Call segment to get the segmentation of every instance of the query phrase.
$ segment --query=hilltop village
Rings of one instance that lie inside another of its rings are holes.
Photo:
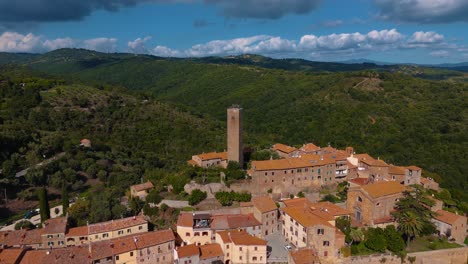
[[[439,184],[431,178],[425,177],[422,169],[414,165],[402,166],[391,164],[365,153],[355,153],[353,147],[338,149],[331,146],[320,147],[312,143],[307,143],[298,148],[278,143],[271,146],[271,158],[266,160],[252,160],[245,165],[242,124],[243,110],[239,105],[227,109],[227,151],[196,154],[187,163],[192,166],[206,168],[227,168],[233,163],[245,169],[246,177],[227,186],[224,182],[217,192],[208,184],[186,189],[189,193],[200,192],[213,197],[223,192],[229,194],[250,194],[248,201],[241,201],[232,206],[202,211],[180,211],[176,222],[170,229],[158,230],[152,226],[143,212],[132,217],[75,227],[71,227],[66,215],[45,221],[42,228],[30,230],[0,231],[0,263],[174,263],[179,264],[216,263],[369,263],[351,261],[353,243],[364,240],[364,232],[383,232],[390,237],[399,230],[409,241],[418,235],[404,232],[398,227],[411,212],[405,211],[405,201],[411,200],[415,207],[426,212],[434,234],[456,244],[463,244],[466,237],[466,216],[448,211],[443,202],[427,194],[439,192]],[[144,200],[155,186],[150,181],[129,187],[129,195]],[[337,190],[341,187],[343,198],[339,201],[330,201],[331,193],[324,195],[320,190]],[[387,243],[387,248],[375,251],[399,253]],[[402,237],[397,235],[396,240],[404,244]],[[406,255],[400,255],[394,259],[405,259]]]

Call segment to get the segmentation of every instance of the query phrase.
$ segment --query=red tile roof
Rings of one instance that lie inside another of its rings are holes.
[[[368,182],[368,178],[355,178],[348,181],[356,184],[359,185],[363,186],[361,185],[366,185]]]
[[[321,166],[331,164],[335,164],[335,160],[328,155],[325,156],[321,155],[309,154],[305,154],[298,158],[290,158],[274,160],[252,161],[252,169],[257,171],[272,170],[282,170],[304,168],[310,167]]]
[[[211,228],[214,230],[225,230],[241,228],[257,226],[260,226],[261,224],[258,220],[257,221],[253,215],[254,214],[238,214],[234,215],[217,215],[212,217]]]
[[[146,182],[141,184],[133,185],[130,187],[132,188],[136,191],[138,192],[151,189],[154,188],[154,185],[149,181]]]
[[[164,230],[145,233],[144,233],[137,235],[132,237],[134,237],[136,241],[136,245],[138,249],[146,248],[165,243],[175,240],[175,236],[172,230],[168,229],[169,230]]]
[[[387,181],[389,182],[382,181],[384,182],[378,182],[361,186],[362,189],[368,193],[371,197],[376,198],[388,195],[396,194],[397,193],[401,193],[406,190],[406,187],[397,182],[393,181]]]
[[[218,257],[223,257],[224,255],[223,251],[220,245],[216,243],[212,243],[214,244],[208,244],[200,246],[200,260],[205,260]]]
[[[319,258],[311,248],[301,248],[301,249],[293,251],[289,251],[291,252],[289,253],[294,261],[295,264],[313,264],[320,263],[320,262]]]
[[[296,207],[286,207],[281,209],[288,215],[294,219],[300,224],[305,227],[310,227],[316,225],[322,225],[326,226],[333,227],[327,220],[317,215],[312,213],[312,209],[311,211],[310,208],[304,207],[306,208]]]
[[[284,200],[283,203],[288,207],[308,207],[312,206],[313,203],[308,200],[309,199],[303,198],[296,198],[292,199]]]
[[[106,222],[98,223],[89,225],[89,234],[94,234],[114,231],[131,227],[139,225],[147,224],[147,221],[145,220],[141,217],[129,217],[127,218],[119,219]]]
[[[252,202],[255,208],[256,208],[262,213],[264,213],[276,210],[278,209],[276,205],[276,204],[271,197],[267,196],[258,196],[253,198],[252,197]]]
[[[389,168],[389,174],[402,175],[406,174],[405,173],[405,169],[404,167],[391,165]]]
[[[284,144],[279,143],[272,145],[272,149],[276,151],[280,151],[287,154],[291,153],[297,150],[298,149]]]
[[[88,226],[82,226],[80,227],[70,228],[66,234],[67,237],[71,237],[86,236],[88,235]]]
[[[194,244],[190,244],[182,247],[180,247],[177,249],[177,253],[179,258],[184,258],[193,256],[197,256],[200,254],[200,250],[199,247]]]
[[[329,221],[334,220],[336,216],[337,217],[341,216],[350,215],[352,214],[352,212],[348,210],[338,206],[337,205],[327,201],[323,202],[321,202],[312,204],[309,208],[312,210],[312,213],[320,217]]]
[[[362,153],[364,154],[357,154],[353,156],[359,160],[359,161],[364,163],[370,166],[383,167],[388,167],[389,165],[382,160],[378,159],[375,159],[368,154],[366,153]]]
[[[53,234],[64,233],[66,232],[67,224],[68,222],[66,217],[61,217],[57,218],[54,218],[46,220],[44,224],[45,225],[43,229],[44,229],[43,233],[44,235],[49,234]]]
[[[89,255],[88,247],[83,247],[78,246],[74,247],[63,248],[50,250],[31,250],[26,252],[20,263],[23,264],[35,264],[39,263],[56,264],[61,264],[65,263],[70,264],[80,264],[91,263],[90,253]]]
[[[178,226],[189,227],[193,227],[193,214],[191,213],[181,213],[178,218],[177,225]]]
[[[211,152],[209,153],[204,153],[196,155],[202,160],[202,161],[216,159],[227,160],[227,152],[219,152],[221,153],[215,152]]]
[[[15,249],[11,248],[13,249],[0,249],[0,263],[5,264],[13,264],[20,263],[17,261],[21,258],[24,249],[20,249],[16,248]]]
[[[308,152],[314,152],[320,150],[320,147],[315,145],[316,144],[310,143],[306,143],[308,144],[304,144],[300,149],[301,151]]]
[[[267,242],[264,240],[249,234],[244,231],[234,230],[230,230],[228,231],[221,231],[216,233],[220,235],[220,236],[224,243],[232,243],[236,245],[253,245],[266,246]]]
[[[435,219],[448,224],[453,225],[457,221],[464,218],[464,223],[466,223],[466,217],[464,216],[459,215],[443,210],[438,210],[436,213]]]

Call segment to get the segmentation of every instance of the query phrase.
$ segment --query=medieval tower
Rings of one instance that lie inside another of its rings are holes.
[[[228,152],[227,157],[228,161],[235,161],[239,163],[242,168],[243,164],[243,154],[242,131],[242,109],[239,105],[234,105],[227,109],[227,148]]]

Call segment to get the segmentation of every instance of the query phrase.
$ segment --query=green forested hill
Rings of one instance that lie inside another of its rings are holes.
[[[231,58],[181,59],[164,59],[151,56],[136,56],[128,54],[104,54],[79,50],[59,50],[35,58],[24,64],[39,71],[58,76],[68,81],[80,82],[99,86],[112,85],[125,89],[142,91],[200,117],[217,119],[220,125],[224,123],[226,107],[234,103],[243,105],[245,113],[246,142],[260,149],[276,142],[298,145],[310,141],[323,146],[329,143],[337,147],[354,146],[358,152],[367,152],[390,163],[405,165],[413,164],[422,167],[428,176],[436,178],[443,186],[451,188],[455,197],[467,201],[468,196],[464,191],[468,186],[468,159],[467,155],[468,141],[468,125],[467,82],[428,80],[412,77],[424,75],[429,79],[437,79],[441,76],[464,76],[460,73],[451,71],[402,65],[376,69],[373,64],[356,72],[338,64],[322,65],[312,69],[304,70],[306,62],[296,61],[299,66],[291,67],[291,60],[282,65],[280,60],[273,60],[256,56]],[[204,147],[205,151],[211,151],[213,147]],[[225,144],[223,140],[215,144]]]

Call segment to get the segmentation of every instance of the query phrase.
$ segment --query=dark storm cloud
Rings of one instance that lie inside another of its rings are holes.
[[[222,14],[228,17],[243,18],[273,19],[277,19],[289,14],[306,14],[317,8],[322,1],[320,0],[236,0],[238,1],[230,0],[204,0],[205,3],[214,5],[221,9]]]
[[[184,3],[203,2],[208,5],[212,5],[219,9],[222,14],[228,17],[245,18],[276,19],[288,14],[305,14],[317,8],[322,0],[0,0],[0,22],[2,27],[10,27],[15,24],[48,22],[61,21],[71,21],[80,20],[89,15],[94,11],[98,10],[117,11],[123,8],[135,6],[142,3]]]
[[[437,1],[419,0],[374,0],[376,6],[379,10],[379,16],[385,20],[400,22],[417,23],[425,23],[430,24],[439,23],[468,22],[468,0],[441,0]]]

